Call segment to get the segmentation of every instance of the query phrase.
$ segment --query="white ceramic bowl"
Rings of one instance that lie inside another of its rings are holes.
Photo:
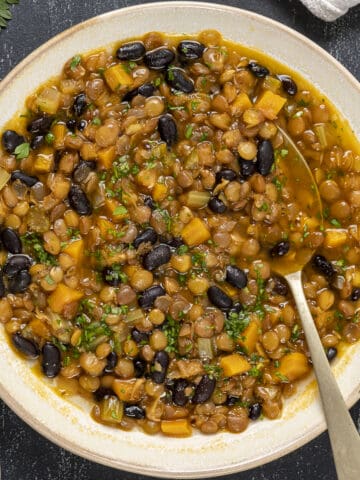
[[[185,439],[147,436],[139,431],[125,432],[102,426],[92,421],[85,406],[74,405],[56,395],[45,381],[33,375],[27,364],[9,348],[2,327],[0,333],[0,393],[3,400],[25,421],[50,440],[71,451],[94,461],[124,470],[162,477],[195,478],[233,473],[274,460],[311,440],[326,428],[313,379],[308,380],[294,399],[287,403],[283,416],[280,420],[255,422],[241,435],[222,433],[213,436],[195,435]],[[323,50],[301,35],[278,23],[250,12],[234,8],[211,4],[190,2],[171,2],[141,5],[108,13],[78,25],[55,37],[25,59],[0,83],[0,127],[22,107],[25,97],[49,77],[59,73],[62,66],[73,55],[129,37],[141,35],[150,30],[194,33],[210,27],[219,30],[224,37],[266,52],[281,62],[288,65],[316,85],[337,107],[349,121],[359,138],[360,132],[358,118],[360,91],[359,83],[335,60]],[[336,364],[334,369],[342,392],[349,407],[359,398],[360,379],[358,372],[360,361],[360,344],[351,346]]]

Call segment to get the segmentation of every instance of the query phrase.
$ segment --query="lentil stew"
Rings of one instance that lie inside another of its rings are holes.
[[[2,133],[0,210],[1,232],[0,318],[16,351],[39,366],[43,375],[54,380],[60,393],[84,395],[94,403],[92,418],[102,423],[129,431],[137,425],[149,434],[190,435],[193,427],[208,435],[225,429],[236,434],[246,429],[250,420],[280,417],[283,399],[296,392],[296,382],[310,372],[311,364],[299,319],[286,283],[269,268],[273,257],[288,258],[304,245],[317,250],[304,273],[304,289],[329,361],[336,357],[340,342],[353,343],[359,339],[360,275],[359,263],[360,159],[355,140],[333,107],[299,77],[265,56],[223,40],[217,31],[205,31],[194,37],[150,33],[112,48],[75,56],[66,63],[59,78],[53,79],[28,98],[22,116],[13,119]],[[296,179],[286,177],[279,166],[289,154],[277,124],[289,134],[307,160],[313,172],[324,207],[317,220],[309,219],[295,200]]]

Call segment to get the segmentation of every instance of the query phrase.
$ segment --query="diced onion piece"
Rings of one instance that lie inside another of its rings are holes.
[[[325,124],[318,124],[314,126],[314,128],[315,132],[319,140],[319,142],[320,144],[323,149],[327,147],[328,145],[327,137],[326,132],[326,128]]]
[[[136,322],[142,322],[140,321],[144,320],[144,314],[142,310],[140,309],[136,309],[127,313],[127,314],[124,320],[127,324],[132,324]]]
[[[6,185],[9,180],[11,176],[6,170],[1,167],[0,168],[0,190]]]
[[[197,342],[199,357],[202,359],[212,359],[214,355],[213,356],[213,351],[212,347],[211,340],[210,338],[198,338]]]
[[[40,111],[53,115],[56,114],[60,106],[61,94],[56,87],[45,87],[36,99],[36,103]]]
[[[205,207],[208,203],[210,199],[210,194],[209,192],[201,191],[191,191],[187,193],[186,197],[186,206],[190,208],[201,208]]]
[[[116,396],[111,395],[101,401],[100,406],[100,418],[103,422],[110,423],[121,423],[123,415],[123,402],[119,400]]]

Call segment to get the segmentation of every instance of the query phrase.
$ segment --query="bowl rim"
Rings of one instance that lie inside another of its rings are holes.
[[[78,446],[64,436],[55,432],[47,425],[41,423],[37,418],[27,415],[27,411],[21,402],[11,396],[0,382],[0,398],[27,424],[43,436],[56,445],[88,460],[110,467],[148,476],[154,475],[159,478],[198,478],[213,477],[231,474],[257,467],[278,459],[309,442],[327,429],[323,418],[314,429],[293,440],[285,447],[266,454],[260,458],[250,461],[243,467],[236,465],[217,467],[216,471],[204,470],[195,473],[187,472],[180,474],[176,472],[155,470],[153,467],[139,466],[121,461],[121,466],[103,455]],[[195,1],[177,1],[163,1],[124,7],[95,16],[76,24],[57,34],[35,49],[16,65],[0,82],[0,96],[5,92],[8,85],[19,75],[23,72],[32,61],[61,41],[81,30],[96,24],[105,22],[107,18],[126,12],[133,12],[173,7],[194,8],[203,8],[216,11],[224,11],[238,15],[243,15],[262,23],[269,25],[299,40],[315,51],[336,67],[340,74],[346,78],[360,94],[360,83],[350,71],[324,49],[306,36],[276,20],[246,9],[221,4]],[[345,401],[349,409],[360,397],[359,386],[356,386]]]

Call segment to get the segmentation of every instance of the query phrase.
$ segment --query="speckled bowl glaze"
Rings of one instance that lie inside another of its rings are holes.
[[[48,439],[73,452],[94,461],[123,470],[167,478],[196,478],[228,474],[260,465],[277,458],[305,444],[326,428],[313,377],[300,386],[298,394],[286,404],[282,419],[252,423],[245,432],[239,435],[220,433],[212,437],[194,433],[192,437],[183,439],[160,436],[148,436],[139,431],[124,432],[95,423],[88,414],[89,406],[63,400],[50,387],[50,381],[35,376],[27,364],[9,348],[3,329],[0,328],[0,396],[20,417]],[[109,44],[117,40],[140,35],[150,30],[193,33],[209,28],[218,29],[226,38],[266,52],[298,72],[313,83],[331,100],[350,123],[356,134],[360,136],[358,113],[360,85],[338,62],[312,42],[281,24],[247,11],[213,4],[189,2],[171,2],[141,5],[108,13],[76,26],[55,37],[22,61],[0,84],[0,128],[22,107],[25,99],[35,88],[49,77],[59,73],[63,64],[75,54]],[[334,365],[334,370],[346,402],[350,407],[359,397],[360,378],[358,372],[360,361],[360,345],[352,345]]]

